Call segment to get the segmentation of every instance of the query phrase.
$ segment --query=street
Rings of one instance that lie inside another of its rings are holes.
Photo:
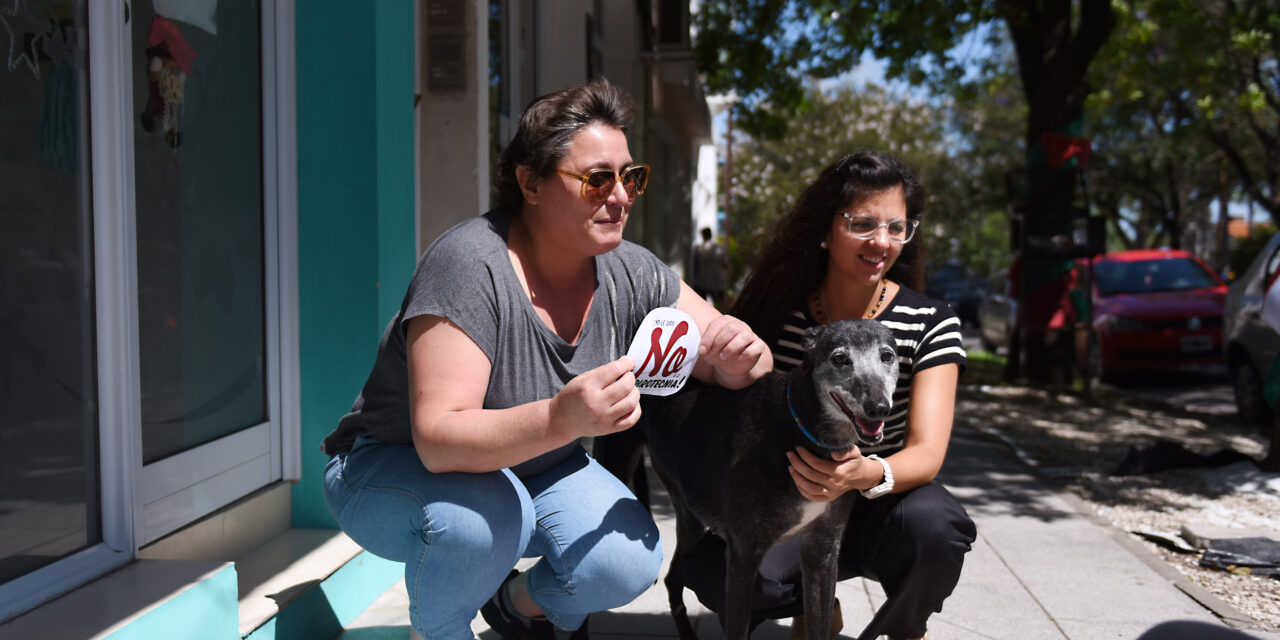
[[[1132,376],[1128,382],[1106,385],[1112,389],[1144,398],[1169,404],[1173,407],[1191,412],[1221,417],[1234,417],[1236,410],[1232,389],[1228,380],[1225,367],[1211,367],[1167,373],[1146,373]],[[977,328],[967,326],[963,331],[963,343],[965,350],[971,353],[982,350]],[[1002,348],[999,355],[1005,355]]]

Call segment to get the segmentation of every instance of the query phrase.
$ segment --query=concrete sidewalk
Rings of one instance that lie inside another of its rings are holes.
[[[941,612],[930,619],[930,640],[1026,639],[1135,639],[1163,622],[1188,621],[1210,624],[1230,638],[1251,637],[1267,640],[1280,640],[1280,634],[1252,630],[1250,622],[1218,598],[1195,586],[1127,535],[1090,514],[1084,502],[1048,487],[999,442],[958,426],[940,479],[963,503],[977,524],[978,538],[966,559],[961,581]],[[592,639],[677,638],[668,610],[666,591],[660,582],[628,606],[590,617]],[[382,596],[340,636],[341,640],[400,640],[408,636],[407,598],[402,581]],[[841,638],[855,638],[884,597],[877,582],[852,580],[840,583],[837,590],[845,622]],[[653,478],[655,516],[668,554],[674,547],[674,518],[660,484]],[[701,639],[723,639],[716,616],[701,606],[690,591],[684,597]],[[763,623],[752,636],[760,640],[785,640],[789,621]],[[482,640],[499,640],[478,615],[472,627]],[[1214,640],[1217,634],[1202,630],[1184,637]],[[1231,627],[1246,629],[1247,636],[1230,634]]]

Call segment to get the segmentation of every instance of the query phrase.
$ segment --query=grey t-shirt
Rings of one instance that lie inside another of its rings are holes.
[[[643,317],[655,307],[675,305],[681,288],[679,278],[649,251],[628,241],[595,259],[596,277],[594,298],[576,344],[569,344],[542,322],[520,284],[508,255],[507,238],[511,215],[498,209],[459,224],[440,236],[421,257],[401,308],[384,332],[372,370],[350,413],[341,418],[337,428],[325,438],[320,450],[330,455],[351,449],[357,435],[399,445],[411,442],[408,397],[408,376],[405,338],[408,320],[425,314],[447,318],[461,328],[489,358],[492,366],[483,408],[502,409],[552,397],[573,377],[623,356]],[[565,458],[576,442],[512,467],[518,477],[539,473]]]

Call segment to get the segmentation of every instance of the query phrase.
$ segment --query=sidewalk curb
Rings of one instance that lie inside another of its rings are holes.
[[[1267,631],[1262,626],[1236,609],[1229,603],[1195,583],[1149,551],[1138,542],[1127,535],[1120,535],[1123,544],[1159,573],[1168,578],[1174,585],[1232,627],[1244,631]],[[1218,414],[1191,410],[1159,397],[1126,393],[1124,389],[1111,385],[1103,384],[1100,389],[1102,393],[1117,397],[1124,397],[1185,414],[1196,419],[1208,421],[1223,420],[1224,416]],[[1070,496],[1087,509],[1087,504],[1077,496]],[[1113,526],[1113,530],[1121,534],[1125,533]]]
[[[1120,529],[1093,511],[1088,502],[1071,492],[1059,490],[1067,502],[1094,523],[1107,528],[1110,535],[1123,547],[1178,589],[1214,614],[1230,627],[1244,631],[1266,631],[1261,626],[1240,612],[1224,600],[1195,583],[1132,537],[1129,533]]]
[[[996,430],[971,426],[963,427],[981,437],[998,443],[1010,453],[1011,457],[1092,523],[1106,528],[1109,534],[1123,547],[1175,587],[1216,616],[1231,628],[1243,631],[1266,631],[1263,627],[1236,609],[1226,601],[1193,582],[1115,525],[1096,513],[1084,499],[1073,493],[1062,488],[1042,471],[1040,467],[1013,443]]]

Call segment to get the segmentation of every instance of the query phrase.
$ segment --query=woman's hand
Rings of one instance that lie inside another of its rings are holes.
[[[830,502],[851,490],[861,490],[876,486],[883,475],[883,468],[878,462],[863,457],[857,447],[844,454],[841,460],[828,460],[815,455],[802,446],[786,454],[791,464],[788,470],[797,488],[803,497],[814,502]],[[867,478],[877,478],[869,482]]]
[[[746,323],[734,317],[723,315],[699,296],[686,284],[681,282],[681,291],[676,307],[691,316],[699,328],[701,335],[698,351],[699,356],[693,371],[693,376],[705,383],[733,389],[746,387],[773,369],[772,351],[751,329]]]
[[[641,413],[639,401],[640,395],[635,385],[634,362],[626,356],[581,374],[572,379],[550,400],[550,428],[564,431],[565,435],[571,439],[581,436],[597,436],[624,430],[634,425],[638,420]]]
[[[699,359],[705,359],[722,374],[733,377],[747,376],[760,361],[762,355],[769,351],[767,346],[751,329],[748,325],[735,317],[727,315],[719,315],[710,321],[702,334],[699,346]]]

